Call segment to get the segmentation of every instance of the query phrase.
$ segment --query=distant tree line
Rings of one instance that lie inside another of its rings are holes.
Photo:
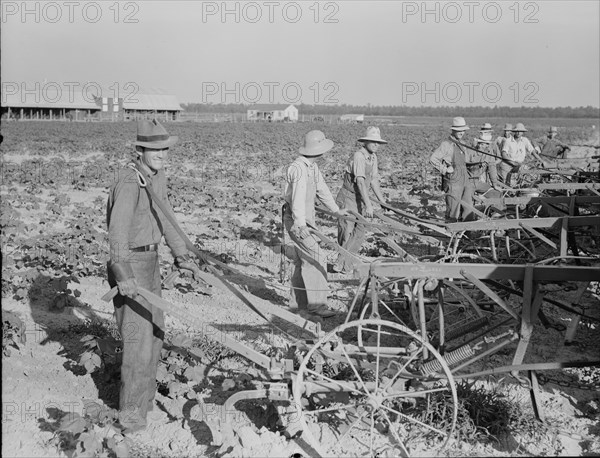
[[[488,118],[600,118],[600,108],[591,106],[581,107],[546,107],[524,106],[518,107],[496,106],[491,107],[487,106],[437,106],[433,107],[421,106],[417,107],[405,106],[365,106],[344,104],[340,105],[318,105],[296,104],[300,114],[311,115],[340,115],[352,113],[363,114],[370,116],[417,116],[450,117],[459,115],[467,117]],[[181,105],[187,113],[245,113],[251,105],[239,104],[211,104],[192,103]]]

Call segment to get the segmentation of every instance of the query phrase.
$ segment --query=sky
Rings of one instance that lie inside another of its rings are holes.
[[[334,1],[250,1],[236,2],[206,1],[38,1],[29,2],[1,0],[1,64],[2,92],[42,91],[50,84],[65,91],[101,91],[101,96],[132,96],[137,92],[163,91],[177,96],[181,103],[283,103],[433,106],[600,106],[600,1],[485,1],[443,2],[351,0]]]

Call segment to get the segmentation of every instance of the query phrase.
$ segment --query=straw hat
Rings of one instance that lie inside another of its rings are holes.
[[[487,132],[492,130],[492,127],[490,123],[484,123],[484,124],[480,126],[480,131],[483,132]]]
[[[303,156],[312,157],[320,156],[331,149],[334,145],[333,141],[325,137],[324,133],[318,130],[314,130],[307,133],[304,138],[304,145],[299,148],[299,154]]]
[[[517,123],[515,127],[513,128],[513,132],[527,132],[527,130],[524,125],[523,123]]]
[[[548,133],[557,133],[558,131],[557,127],[553,126],[551,126],[548,131]]]
[[[388,142],[382,139],[380,133],[380,129],[377,127],[373,126],[369,126],[366,131],[366,135],[363,137],[358,139],[358,141],[363,142],[372,142],[384,144],[387,144]]]
[[[507,131],[511,131],[512,133],[513,128],[512,124],[508,123],[506,123],[503,130],[506,132]]]

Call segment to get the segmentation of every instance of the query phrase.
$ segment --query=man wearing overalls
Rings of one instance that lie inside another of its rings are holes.
[[[430,162],[436,170],[442,174],[442,189],[446,194],[446,210],[445,217],[447,222],[456,222],[460,219],[464,220],[468,220],[472,219],[472,212],[469,208],[463,207],[461,216],[461,200],[473,206],[473,197],[474,189],[472,180],[470,180],[466,164],[466,152],[464,147],[459,144],[465,133],[469,129],[463,117],[454,117],[451,129],[451,134],[449,138],[441,143],[441,144],[433,153],[430,158]]]
[[[344,174],[342,187],[337,195],[336,202],[340,208],[353,211],[369,218],[373,217],[373,207],[368,193],[371,188],[378,200],[385,203],[379,184],[378,162],[377,153],[381,144],[388,144],[381,137],[379,128],[371,126],[367,128],[366,135],[358,140],[362,145],[361,149],[352,154],[347,162]],[[358,253],[365,239],[366,229],[364,224],[346,220],[338,220],[338,243],[350,253]],[[338,272],[347,272],[352,270],[352,266],[348,265],[343,257],[339,256],[332,270]]]
[[[315,198],[319,199],[329,210],[344,216],[345,211],[340,211],[315,161],[333,147],[333,142],[325,137],[321,131],[315,130],[305,134],[304,145],[299,150],[300,155],[288,168],[286,174],[286,187],[284,193],[285,201],[283,222],[294,244],[294,271],[291,278],[291,293],[290,308],[308,312],[310,314],[325,318],[333,316],[337,313],[327,307],[328,288],[326,272],[325,253],[321,251],[316,239],[311,233],[308,226],[315,226]]]
[[[136,145],[137,159],[134,164],[120,172],[118,180],[110,189],[107,207],[107,220],[110,249],[110,261],[108,267],[108,279],[111,287],[118,286],[119,293],[114,299],[115,317],[123,342],[119,410],[119,421],[128,433],[146,428],[148,411],[153,409],[156,390],[156,373],[164,338],[165,328],[163,312],[146,301],[138,292],[138,287],[142,287],[157,295],[161,296],[161,281],[159,265],[158,246],[163,235],[175,258],[175,264],[181,268],[192,265],[185,242],[153,201],[145,187],[150,186],[172,214],[172,208],[167,199],[166,177],[163,168],[168,158],[168,149],[176,143],[178,137],[170,136],[158,121],[139,121]]]

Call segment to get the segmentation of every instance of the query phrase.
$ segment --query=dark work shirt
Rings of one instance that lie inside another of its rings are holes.
[[[563,154],[564,150],[569,148],[563,143],[555,138],[551,140],[548,136],[544,136],[534,140],[534,144],[538,146],[541,150],[541,155],[552,158],[556,158]]]
[[[117,182],[112,185],[109,194],[107,209],[107,221],[109,236],[111,264],[126,260],[130,249],[147,245],[160,243],[163,235],[174,256],[187,254],[187,249],[183,240],[155,203],[151,203],[148,193],[139,183],[137,173],[129,168],[121,170]],[[138,162],[138,168],[143,174],[148,184],[165,205],[170,212],[174,216],[172,208],[168,200],[165,174],[163,169],[153,175],[144,173]]]

